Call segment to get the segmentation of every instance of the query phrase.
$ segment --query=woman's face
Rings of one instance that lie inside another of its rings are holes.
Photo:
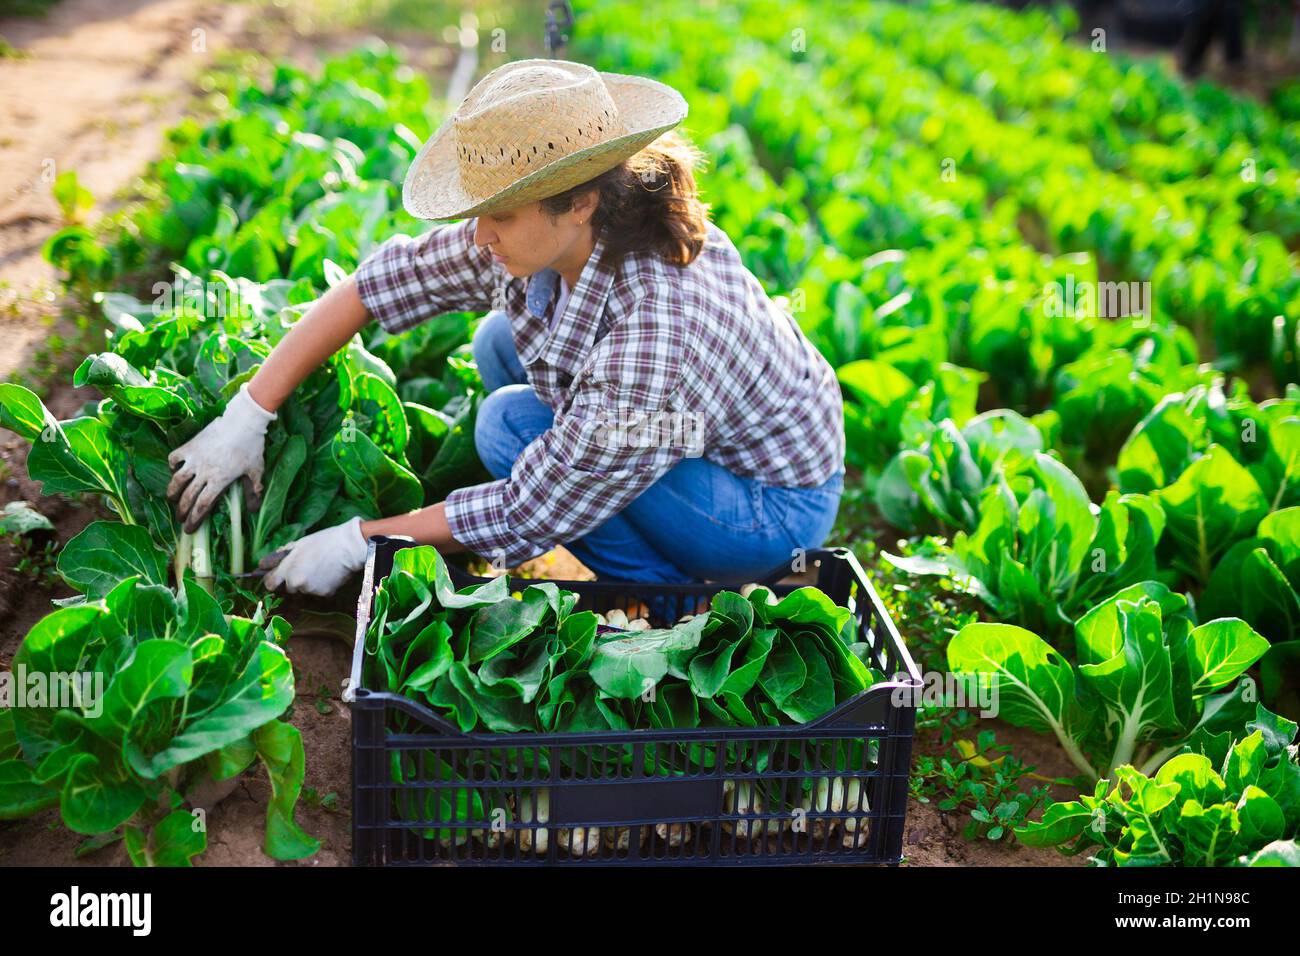
[[[592,248],[590,218],[595,204],[595,194],[580,197],[571,210],[553,217],[543,211],[540,201],[497,212],[478,216],[474,243],[491,251],[498,263],[513,277],[528,276],[547,268],[553,268],[562,273],[573,271],[580,272]]]

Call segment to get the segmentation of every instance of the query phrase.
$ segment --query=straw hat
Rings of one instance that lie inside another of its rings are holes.
[[[403,190],[404,207],[414,216],[428,220],[457,219],[492,212],[556,195],[611,169],[681,122],[687,114],[687,103],[673,87],[642,77],[597,71],[584,64],[561,60],[527,59],[501,65],[478,82],[435,134],[425,143],[407,173]]]

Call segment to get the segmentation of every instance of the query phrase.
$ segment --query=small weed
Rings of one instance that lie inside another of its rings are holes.
[[[966,840],[984,839],[1000,841],[1026,822],[1028,815],[1043,803],[1049,793],[1046,784],[1023,789],[1026,778],[1050,782],[1011,754],[1009,747],[997,744],[994,731],[985,730],[978,733],[974,742],[964,735],[952,738],[947,749],[939,755],[920,754],[915,758],[910,787],[913,796],[921,803],[934,802],[941,811],[969,813],[970,819],[962,831]],[[965,710],[948,715],[950,720],[963,725],[975,716]],[[945,721],[944,732],[950,731],[950,721]]]
[[[301,801],[305,804],[312,807],[318,807],[329,812],[339,812],[339,798],[337,793],[332,791],[322,795],[313,787],[304,787],[301,793]]]
[[[55,540],[48,540],[42,545],[35,544],[28,535],[20,534],[3,535],[3,538],[11,542],[18,556],[13,566],[14,571],[40,588],[50,588],[56,586],[61,580],[56,568],[59,549]]]

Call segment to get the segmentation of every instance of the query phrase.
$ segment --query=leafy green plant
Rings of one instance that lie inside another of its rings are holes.
[[[1164,514],[1147,496],[1110,493],[1100,508],[1091,504],[1079,480],[1063,464],[1046,455],[1033,452],[1017,478],[1018,492],[1002,474],[995,474],[992,486],[981,493],[977,525],[973,533],[958,532],[950,546],[932,545],[906,557],[884,554],[887,561],[910,573],[946,575],[958,587],[983,600],[999,617],[1055,635],[1071,625],[1084,610],[1131,584],[1156,575],[1156,544],[1163,530]]]
[[[883,516],[903,531],[974,530],[980,519],[979,503],[983,492],[997,480],[1013,482],[1033,464],[1035,454],[1044,450],[1042,436],[1032,423],[1012,411],[1001,410],[976,416],[959,429],[948,418],[935,425],[921,424],[912,434],[921,440],[919,448],[903,450],[889,462],[877,487],[876,499]]]
[[[1300,503],[1300,393],[1291,386],[1286,397],[1255,404],[1238,381],[1230,397],[1218,382],[1165,396],[1137,426],[1121,450],[1118,459],[1119,486],[1124,491],[1149,493],[1156,497],[1167,517],[1163,553],[1173,566],[1198,582],[1207,583],[1217,559],[1234,543],[1250,536],[1266,514]]]
[[[28,502],[21,500],[16,500],[6,504],[0,511],[0,535],[8,535],[19,536],[42,532],[53,533],[55,529],[50,520]]]
[[[59,206],[65,222],[75,223],[81,220],[84,213],[92,207],[94,202],[93,195],[80,184],[75,171],[68,170],[58,175],[55,180],[52,189],[54,197]]]
[[[998,716],[1012,724],[1055,735],[1070,760],[1089,783],[1111,776],[1119,766],[1134,765],[1143,773],[1153,773],[1188,742],[1241,726],[1249,717],[1249,704],[1235,681],[1268,650],[1268,643],[1239,618],[1223,618],[1195,625],[1186,599],[1155,581],[1131,586],[1093,609],[1075,624],[1075,663],[1030,631],[1008,624],[978,623],[966,626],[948,646],[948,660],[951,671],[987,680],[998,697]]]
[[[1066,461],[1090,487],[1107,488],[1110,483],[1109,467],[1135,427],[1165,394],[1211,383],[1216,373],[1196,363],[1196,348],[1185,328],[1156,326],[1151,323],[1132,319],[1117,321],[1105,327],[1112,341],[1109,349],[1099,334],[1090,349],[1075,361],[1061,368],[1054,383],[1052,409],[1059,418],[1059,440]]]
[[[953,636],[965,625],[980,620],[979,607],[969,594],[951,580],[940,575],[913,575],[895,566],[873,542],[863,545],[863,559],[883,604],[897,624],[910,652],[922,671],[938,671],[945,667],[945,648]],[[903,558],[931,552],[943,543],[936,539],[900,540],[896,543]],[[854,540],[851,536],[837,536],[831,540]]]
[[[1295,750],[1296,724],[1278,717],[1261,706],[1243,731],[1203,735],[1151,775],[1125,765],[1114,768],[1111,779],[1098,781],[1093,793],[1048,806],[1040,820],[1015,829],[1018,838],[1030,846],[1056,846],[1069,855],[1095,849],[1091,861],[1097,865],[1152,866],[1297,865],[1296,837],[1300,827],[1300,769]]]
[[[311,807],[318,807],[331,813],[338,812],[340,808],[340,800],[337,792],[331,791],[322,795],[312,787],[304,787],[301,796],[302,802]]]
[[[1260,663],[1262,699],[1291,712],[1300,707],[1300,608],[1300,508],[1292,507],[1272,512],[1261,520],[1253,536],[1233,544],[1217,562],[1198,604],[1199,613],[1208,617],[1238,615],[1269,640],[1272,645]]]
[[[178,592],[137,577],[129,577],[101,597],[53,611],[31,629],[14,657],[14,674],[45,677],[47,693],[0,715],[0,819],[17,819],[56,805],[65,827],[100,839],[119,830],[135,865],[185,865],[206,847],[206,818],[183,808],[207,787],[232,778],[260,760],[271,779],[272,793],[267,819],[266,853],[278,859],[297,859],[315,852],[319,844],[296,825],[292,814],[303,780],[303,746],[297,728],[277,720],[294,699],[293,675],[282,645],[290,630],[283,618],[225,618],[216,602],[189,577]],[[68,694],[55,693],[61,679]]]
[[[975,742],[963,737],[956,738],[948,752],[937,755],[922,754],[916,758],[910,780],[911,793],[920,803],[933,803],[942,811],[967,813],[971,817],[963,829],[965,839],[987,839],[995,842],[1008,838],[1047,797],[1047,787],[1039,785],[1024,791],[1023,786],[1026,777],[1037,777],[1033,770],[1014,757],[1007,745],[997,745],[994,731],[980,731]]]
[[[840,367],[836,374],[845,393],[845,427],[848,444],[847,463],[866,472],[868,490],[885,498],[899,495],[900,489],[879,489],[878,482],[884,477],[896,483],[900,476],[897,456],[901,448],[928,450],[928,441],[941,440],[974,417],[978,387],[984,376],[971,370],[944,364],[935,369],[933,377],[918,386],[900,369],[880,360],[861,359]],[[928,515],[916,515],[922,503],[911,499],[906,500],[907,509],[896,508],[886,515],[896,526],[909,531],[915,525],[934,520]],[[986,423],[973,425],[976,430],[990,425]]]
[[[17,554],[12,570],[41,586],[50,586],[58,581],[55,566],[58,550],[54,526],[46,516],[25,501],[18,500],[7,503],[0,511],[0,540],[8,540]]]
[[[12,567],[13,571],[27,578],[39,587],[51,587],[58,583],[59,577],[57,572],[58,548],[55,540],[47,540],[43,543],[37,543],[29,536],[18,536],[13,539],[17,553],[17,558]]]

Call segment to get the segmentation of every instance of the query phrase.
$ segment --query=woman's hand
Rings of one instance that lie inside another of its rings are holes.
[[[329,596],[351,575],[364,566],[368,550],[367,540],[362,536],[360,517],[355,517],[348,522],[310,534],[291,543],[284,549],[263,559],[262,566],[271,568],[262,581],[267,590],[273,590],[283,584],[287,592]]]
[[[365,522],[357,517],[343,524],[307,535],[263,559],[260,568],[272,568],[262,580],[266,588],[271,591],[283,584],[287,592],[312,594],[322,596],[332,594],[350,575],[363,567],[367,558],[369,538],[374,535],[408,535],[421,544],[431,544],[444,554],[465,550],[452,537],[445,518],[445,504],[439,503],[407,514]]]
[[[177,510],[185,532],[192,533],[198,528],[222,493],[231,483],[243,476],[249,477],[254,498],[260,498],[264,465],[263,454],[266,430],[277,414],[262,407],[249,395],[246,386],[229,402],[223,414],[186,443],[171,452],[167,462],[175,472],[165,493],[173,500],[179,498]]]

